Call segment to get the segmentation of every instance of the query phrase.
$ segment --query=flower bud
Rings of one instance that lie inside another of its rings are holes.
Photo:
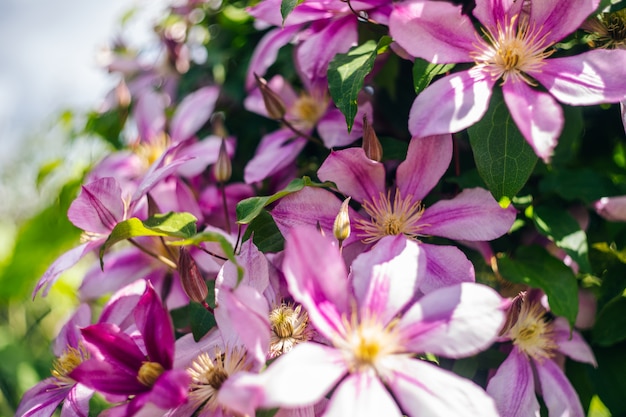
[[[183,289],[189,298],[194,302],[203,303],[208,295],[208,290],[206,282],[199,269],[195,261],[191,256],[186,248],[182,247],[181,246],[178,263],[178,269]]]
[[[267,82],[264,78],[260,77],[255,73],[255,77],[263,99],[269,117],[276,120],[282,120],[286,113],[286,108],[284,103],[280,96],[273,91],[269,86]]]
[[[333,227],[333,232],[336,239],[340,242],[342,242],[350,236],[351,231],[350,224],[350,220],[348,211],[350,196],[343,201],[338,214],[335,219]]]
[[[230,178],[232,173],[232,167],[230,158],[226,150],[225,140],[222,139],[218,158],[216,162],[213,167],[213,173],[217,181],[223,183],[227,182]]]
[[[363,116],[363,140],[362,147],[367,157],[372,160],[379,162],[382,160],[382,147],[380,142],[374,130],[367,120],[367,116]]]

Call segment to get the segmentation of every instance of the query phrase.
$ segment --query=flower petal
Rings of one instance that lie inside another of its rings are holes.
[[[614,222],[626,222],[626,196],[619,196],[615,197],[604,197],[597,201],[594,205],[596,212],[601,216],[607,220]]]
[[[421,283],[419,288],[422,293],[426,294],[436,289],[458,284],[462,282],[474,282],[475,278],[473,265],[459,248],[453,246],[449,246],[426,244],[421,244],[422,249],[426,254],[426,270],[424,278]]]
[[[169,370],[160,375],[152,387],[148,399],[149,402],[156,404],[159,408],[166,409],[175,407],[186,401],[188,395],[191,378],[186,370],[177,370]]]
[[[68,347],[78,348],[82,337],[80,332],[80,328],[85,327],[91,324],[91,311],[89,305],[84,303],[81,303],[68,321],[63,326],[55,339],[53,351],[56,356],[59,358]]]
[[[164,94],[158,93],[151,89],[148,89],[140,95],[135,104],[133,110],[133,114],[136,121],[138,132],[142,142],[149,143],[155,140],[164,132],[166,123],[165,108],[165,104],[166,98]]]
[[[446,134],[444,135],[430,136],[411,139],[405,160],[398,166],[396,174],[396,183],[403,197],[413,195],[413,202],[423,199],[434,187],[439,181],[448,168],[452,159],[453,148],[451,135]]]
[[[73,379],[88,387],[106,394],[126,396],[137,394],[148,391],[149,387],[141,383],[137,378],[139,367],[133,372],[129,369],[118,366],[112,362],[101,360],[91,359],[82,363],[73,370],[69,376]]]
[[[294,163],[297,157],[307,144],[306,140],[302,138],[294,138],[294,133],[286,129],[281,129],[264,136],[263,137],[254,157],[246,164],[244,171],[244,181],[249,184],[261,181],[270,176],[277,173],[282,169]]]
[[[470,18],[461,14],[461,8],[447,2],[413,1],[396,3],[390,17],[389,26],[390,34],[398,44],[415,57],[419,57],[434,63],[449,63],[472,62],[469,53],[475,49],[473,45],[476,39],[476,32]]]
[[[599,4],[599,0],[571,0],[566,3],[559,0],[543,0],[540,2],[532,2],[530,9],[530,24],[542,29],[537,36],[539,38],[546,35],[546,44],[551,44],[561,40],[578,29],[585,19],[596,10]]]
[[[413,136],[426,136],[458,132],[472,125],[481,119],[487,110],[495,81],[489,76],[478,70],[470,70],[456,73],[437,80],[418,95],[410,110],[409,121],[409,130]]]
[[[251,57],[246,78],[245,86],[248,91],[255,87],[255,73],[260,76],[263,76],[267,70],[276,60],[280,49],[291,41],[300,28],[299,26],[290,26],[286,27],[273,29],[268,32],[263,37],[256,47]],[[263,7],[268,2],[262,2],[258,5]]]
[[[419,232],[427,235],[445,237],[451,239],[473,241],[483,241],[496,239],[509,231],[516,217],[516,210],[511,204],[507,209],[503,209],[495,200],[490,192],[481,188],[474,188],[464,190],[454,198],[449,200],[441,200],[425,210],[419,223],[423,225]]]
[[[561,317],[557,317],[553,322],[553,328],[555,332],[555,339],[558,344],[558,351],[579,362],[589,363],[597,368],[597,364],[594,353],[589,345],[578,331],[574,330],[570,330],[569,324],[565,318]]]
[[[401,417],[402,415],[395,401],[380,381],[378,377],[372,370],[364,372],[357,372],[350,375],[342,381],[333,394],[324,414],[325,417],[377,417],[381,416],[390,417]]]
[[[32,297],[34,298],[43,287],[42,296],[46,297],[51,287],[56,281],[62,273],[73,266],[88,253],[103,243],[103,240],[98,240],[85,243],[71,249],[63,254],[53,262],[40,279],[33,290]]]
[[[430,352],[435,354],[453,358],[469,356],[487,348],[496,338],[505,318],[504,310],[506,306],[505,301],[491,288],[481,284],[467,283],[439,289],[425,295],[405,313],[398,324],[398,328],[407,342],[406,347],[413,352]]]
[[[86,327],[81,330],[82,335],[87,344],[87,348],[98,357],[106,359],[106,363],[110,365],[113,372],[129,373],[135,375],[145,360],[145,355],[139,348],[130,336],[120,331],[119,327],[113,324],[107,323],[99,323]],[[95,358],[87,361],[88,362],[95,361]]]
[[[626,98],[626,50],[620,49],[609,50],[601,49],[596,49],[584,53],[568,57],[550,59],[546,60],[540,71],[531,73],[549,92],[561,102],[572,105],[592,105],[604,103],[616,103]]]
[[[525,417],[530,416],[539,417],[539,404],[536,397],[535,392],[533,372],[529,361],[527,357],[515,348],[500,366],[495,374],[490,380],[487,387],[487,393],[493,397],[501,417]]]
[[[373,110],[370,102],[366,102],[359,105],[354,121],[352,129],[348,132],[345,116],[339,109],[334,108],[329,110],[317,123],[317,130],[324,143],[327,148],[342,147],[349,145],[355,141],[363,135],[363,117],[366,116],[368,121],[372,122],[373,118]]]
[[[105,177],[94,181],[83,186],[79,195],[71,204],[68,210],[68,217],[73,224],[84,231],[93,232],[108,235],[118,222],[124,218],[125,210],[120,186],[115,178],[109,177]]]
[[[347,369],[342,353],[335,349],[315,343],[308,342],[299,344],[287,353],[281,356],[259,375],[259,381],[264,390],[264,398],[262,406],[267,407],[285,406],[290,407],[309,405],[313,404],[325,396],[346,373]]]
[[[24,393],[22,397],[19,405],[16,411],[16,417],[48,417],[53,415],[58,405],[65,399],[72,387],[68,386],[64,388],[60,388],[56,379],[51,377],[44,379]]]
[[[379,194],[385,192],[385,169],[383,164],[372,160],[368,158],[362,148],[353,147],[337,151],[332,151],[318,170],[318,177],[323,181],[333,181],[341,192],[359,202],[368,201],[374,198],[378,198]]]
[[[89,402],[94,393],[93,390],[81,384],[75,384],[69,392],[68,395],[63,404],[61,412],[61,417],[88,417],[90,408]]]
[[[386,383],[407,415],[411,417],[425,416],[440,417],[461,417],[470,416],[493,417],[498,416],[493,400],[477,385],[472,382],[424,361],[397,356],[387,358],[385,365],[388,369],[384,378]]]
[[[505,101],[512,117],[520,131],[538,156],[546,162],[550,160],[562,129],[564,121],[562,109],[551,95],[530,88],[525,82],[521,81],[506,82],[502,87]]]
[[[150,283],[148,283],[146,290],[140,299],[134,311],[134,316],[137,327],[142,336],[148,356],[150,361],[159,363],[166,369],[171,369],[173,360],[175,338],[171,316],[159,297]]]
[[[542,395],[550,416],[584,417],[585,415],[580,400],[576,391],[573,387],[560,367],[553,360],[546,360],[541,363],[535,362],[537,374],[541,387]]]
[[[185,96],[178,106],[172,118],[170,125],[170,134],[171,138],[174,143],[183,141],[188,139],[198,131],[209,119],[215,107],[216,102],[220,93],[219,87],[213,86],[208,86],[199,89]]]

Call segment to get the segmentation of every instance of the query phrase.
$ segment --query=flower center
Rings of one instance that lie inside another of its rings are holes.
[[[157,137],[153,138],[152,140],[138,143],[134,146],[134,151],[143,163],[146,170],[155,162],[159,159],[164,152],[169,148],[171,142],[169,137],[166,133],[162,133]]]
[[[80,342],[78,348],[68,346],[64,352],[54,361],[52,370],[51,371],[52,376],[56,378],[56,382],[59,386],[72,384],[76,382],[68,376],[74,369],[90,356],[88,352]]]
[[[271,325],[270,350],[269,354],[271,358],[276,357],[291,350],[297,344],[310,340],[312,337],[312,331],[308,323],[308,313],[299,305],[295,307],[290,304],[282,304],[273,308],[269,317]]]
[[[190,398],[200,407],[204,403],[203,409],[211,411],[216,409],[218,405],[217,398],[217,394],[223,383],[227,380],[230,375],[240,371],[248,371],[252,369],[252,364],[248,359],[245,349],[237,347],[223,353],[220,348],[216,347],[212,358],[208,353],[204,352],[198,356],[187,370],[192,379],[190,387],[191,391]]]
[[[399,190],[397,189],[392,203],[389,191],[386,196],[381,192],[378,198],[363,203],[363,208],[370,217],[370,220],[366,220],[360,219],[356,221],[356,227],[361,230],[359,237],[363,237],[363,242],[369,244],[377,241],[385,236],[403,234],[410,238],[416,238],[421,227],[419,220],[423,214],[424,208],[420,201],[413,202],[413,196],[409,195],[403,199]]]
[[[141,366],[138,373],[137,378],[139,382],[148,387],[152,387],[158,378],[164,371],[164,369],[162,365],[156,362],[144,361]]]
[[[517,320],[509,329],[508,333],[514,344],[528,356],[539,361],[552,357],[558,346],[554,340],[554,334],[552,322],[547,315],[545,308],[538,302],[530,302],[525,299],[522,303]]]
[[[529,24],[527,20],[519,20],[519,14],[512,17],[506,16],[504,22],[498,22],[495,33],[483,28],[483,32],[486,39],[479,37],[475,43],[476,51],[469,53],[477,65],[485,69],[495,79],[502,78],[505,83],[510,77],[513,81],[522,80],[531,85],[537,84],[528,74],[540,70],[544,63],[544,59],[550,56],[554,50],[545,51],[550,45],[546,42],[547,34],[541,35],[541,29]]]
[[[309,130],[314,128],[318,121],[326,111],[328,105],[328,101],[326,97],[314,97],[307,94],[302,94],[293,105],[290,112],[293,118],[292,122],[298,129]]]
[[[621,10],[609,13],[603,13],[596,17],[589,18],[586,22],[584,22],[582,27],[586,30],[592,33],[592,39],[594,42],[594,46],[605,48],[623,48],[626,44],[626,8]]]

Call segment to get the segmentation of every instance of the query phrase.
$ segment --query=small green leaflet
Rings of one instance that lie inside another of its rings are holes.
[[[494,88],[489,108],[487,112],[479,122],[469,128],[468,132],[478,172],[493,195],[498,202],[503,197],[513,198],[525,184],[533,171],[538,159],[533,150],[519,131],[508,111],[501,92],[498,88]]]
[[[301,190],[306,186],[322,187],[324,188],[335,187],[332,182],[317,183],[312,181],[309,177],[305,176],[301,179],[294,179],[282,190],[270,196],[260,197],[253,197],[245,199],[239,202],[236,207],[236,212],[239,225],[240,224],[248,224],[258,216],[262,212],[263,208],[275,201],[287,195]]]
[[[413,67],[413,81],[416,94],[418,94],[428,86],[437,75],[443,74],[451,70],[456,64],[434,64],[420,58],[416,58]]]
[[[330,63],[327,74],[328,76],[329,88],[331,96],[336,105],[345,116],[348,130],[349,133],[353,126],[358,107],[357,102],[358,94],[362,90],[365,77],[371,72],[377,55],[381,54],[386,51],[392,40],[389,36],[383,36],[377,44],[374,40],[370,40],[361,45],[352,48],[345,54],[337,54]]]
[[[258,249],[264,253],[271,252],[275,253],[284,250],[284,238],[278,228],[273,218],[266,210],[263,210],[247,227],[243,239],[244,241],[251,238]]]
[[[137,218],[131,218],[118,223],[114,228],[103,245],[100,248],[100,258],[101,268],[103,268],[103,258],[105,251],[115,244],[121,241],[137,237],[148,236],[155,236],[185,238],[192,236],[196,233],[196,223],[197,219],[192,214],[184,212],[171,212],[164,214],[156,214],[143,221]]]
[[[510,282],[529,285],[530,287],[542,289],[547,296],[551,311],[557,316],[564,316],[573,328],[578,311],[578,287],[576,278],[572,270],[558,259],[553,257],[542,247],[534,245],[520,248],[516,253],[514,259],[505,256],[498,260],[498,268],[503,278]]]
[[[302,3],[303,0],[282,0],[281,5],[281,9],[280,9],[282,18],[282,22],[284,26],[285,21],[290,13],[291,13],[298,4]]]

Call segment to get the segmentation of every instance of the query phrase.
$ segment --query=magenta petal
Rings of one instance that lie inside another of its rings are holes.
[[[594,207],[597,213],[604,218],[610,221],[617,222],[626,222],[626,196],[620,196],[616,197],[604,197],[594,203]]]
[[[287,353],[281,356],[258,376],[265,391],[264,400],[262,406],[268,408],[277,406],[294,407],[306,404],[312,404],[323,398],[347,372],[345,361],[342,353],[336,349],[311,342],[299,344]]]
[[[473,265],[461,250],[454,246],[446,246],[427,244],[421,244],[422,249],[426,254],[427,259],[425,275],[419,288],[421,292],[426,294],[436,289],[458,284],[462,282],[474,282],[475,278]]]
[[[98,321],[101,323],[111,323],[117,325],[121,330],[125,330],[131,326],[135,327],[135,320],[133,316],[133,311],[139,300],[146,290],[147,282],[143,279],[139,279],[115,292],[109,299],[103,308]]]
[[[549,415],[554,416],[583,417],[586,415],[583,410],[580,400],[576,391],[573,387],[560,367],[553,360],[545,360],[542,362],[535,361],[536,372],[541,386],[542,395],[548,409]]]
[[[55,339],[53,351],[56,356],[59,358],[68,347],[79,348],[79,343],[82,339],[80,328],[88,326],[91,322],[91,311],[89,305],[81,303],[68,321],[63,326]]]
[[[155,404],[159,407],[165,409],[176,407],[186,401],[188,395],[191,378],[186,370],[170,370],[164,372],[156,381],[151,390],[149,397],[149,401]]]
[[[566,3],[559,0],[544,0],[540,2],[534,2],[530,8],[530,24],[534,27],[543,29],[537,35],[537,40],[546,34],[546,45],[559,41],[567,36],[577,30],[587,17],[595,11],[601,1],[597,0],[571,0]]]
[[[616,103],[626,98],[626,50],[620,49],[609,50],[601,49],[597,49],[574,56],[546,60],[540,71],[530,73],[554,96],[563,103],[574,105],[592,105],[604,103]]]
[[[330,400],[324,413],[324,417],[371,417],[378,416],[393,417],[395,416],[400,417],[403,415],[400,411],[395,401],[381,382],[377,374],[373,370],[369,369],[362,372],[355,372],[342,381],[332,395]]]
[[[75,384],[69,392],[68,395],[63,404],[61,412],[61,417],[88,417],[90,408],[89,406],[89,402],[94,393],[93,390],[81,384]]]
[[[166,370],[172,367],[174,344],[174,332],[171,317],[168,311],[163,305],[159,296],[149,282],[145,291],[134,310],[134,315],[137,327],[141,334],[144,341],[149,360],[161,364]]]
[[[578,331],[574,330],[570,330],[569,324],[565,318],[561,317],[557,317],[553,322],[553,326],[555,333],[555,339],[558,344],[558,351],[579,362],[589,363],[594,366],[597,366],[595,356],[591,348]]]
[[[520,12],[523,2],[519,2],[516,0],[483,0],[477,2],[472,14],[481,22],[484,27],[495,33],[499,24],[502,25],[502,24],[508,16],[513,16]]]
[[[470,381],[427,362],[397,355],[386,359],[384,365],[387,369],[385,381],[406,414],[413,417],[421,416],[438,417],[464,417],[469,416],[494,417],[498,416],[493,400],[477,385]]]
[[[453,74],[436,81],[419,94],[410,109],[409,122],[409,130],[413,136],[425,137],[426,136],[458,132],[472,125],[481,119],[487,110],[495,81],[488,74],[484,74],[479,70],[474,69]]]
[[[313,324],[324,336],[331,338],[344,330],[343,317],[350,309],[350,302],[346,267],[336,245],[329,238],[322,236],[314,227],[297,227],[286,237],[283,269],[290,294],[305,307]]]
[[[124,218],[125,208],[122,198],[122,192],[120,186],[115,178],[108,177],[96,180],[82,187],[81,191],[77,198],[73,201],[68,210],[68,217],[74,225],[86,231],[99,233],[108,235],[115,225]]]
[[[519,80],[504,83],[502,88],[505,101],[512,117],[520,131],[538,156],[546,162],[550,160],[562,129],[564,121],[562,109],[552,96],[534,89],[523,81]]]
[[[336,108],[330,110],[318,121],[317,130],[324,143],[327,148],[342,147],[349,145],[355,141],[363,135],[363,117],[365,116],[371,124],[373,120],[373,110],[370,101],[359,105],[351,131],[348,132],[345,116]]]
[[[368,158],[362,148],[353,147],[338,151],[333,151],[327,158],[318,170],[318,177],[323,181],[333,181],[341,192],[359,202],[368,201],[379,197],[379,194],[385,192],[385,169],[383,164],[372,160]]]
[[[82,363],[70,373],[70,377],[92,389],[99,391],[106,394],[126,396],[140,393],[148,391],[150,388],[142,384],[137,377],[139,366],[133,372],[131,369],[120,367],[112,362],[101,360],[91,359]]]
[[[539,416],[539,404],[537,400],[535,392],[533,372],[528,358],[518,350],[514,349],[500,366],[495,374],[490,380],[487,387],[487,393],[494,398],[496,405],[501,417],[516,417]]]
[[[48,417],[53,415],[58,405],[66,398],[73,386],[67,386],[63,388],[58,387],[56,378],[47,378],[37,384],[31,388],[24,394],[16,411],[16,417]]]
[[[186,177],[193,177],[202,174],[208,166],[215,163],[218,159],[222,138],[214,135],[211,135],[199,141],[187,145],[178,153],[178,157],[193,158],[177,169],[177,174]],[[235,142],[232,138],[228,138],[225,142],[228,155],[234,155],[235,151]]]
[[[406,238],[402,235],[384,237],[369,251],[361,254],[352,262],[352,283],[359,308],[363,317],[371,313],[383,323],[389,322],[415,295],[424,271],[426,260],[417,243]]]
[[[254,157],[248,161],[244,170],[244,181],[249,184],[264,180],[266,178],[277,173],[282,169],[293,164],[299,154],[306,145],[306,140],[302,138],[294,138],[293,132],[285,129],[281,129],[263,137]]]
[[[136,374],[145,358],[144,353],[138,348],[136,344],[130,336],[120,331],[117,326],[109,323],[98,323],[82,329],[82,334],[90,350],[95,350],[98,354],[106,359],[106,363],[110,365],[115,369],[133,374]],[[96,361],[92,359],[86,362],[91,362]]]
[[[210,86],[201,88],[194,92],[185,96],[185,97],[178,106],[174,115],[171,121],[170,135],[174,143],[183,141],[189,138],[199,130],[208,120],[213,112],[218,97],[220,92],[219,87],[213,86]]]
[[[481,188],[464,189],[456,198],[449,200],[441,200],[425,210],[420,221],[421,227],[420,234],[444,237],[457,240],[480,241],[493,240],[508,232],[516,217],[516,210],[511,204],[507,209],[503,209],[495,200],[489,191]]]
[[[502,298],[491,288],[482,284],[464,283],[458,285],[442,288],[425,295],[405,313],[398,324],[398,328],[406,339],[409,350],[415,352],[429,352],[447,357],[456,358],[472,355],[486,348],[494,342],[503,323],[505,318],[504,310],[505,304]]]
[[[447,63],[470,62],[469,53],[475,49],[474,45],[477,35],[472,23],[468,17],[461,14],[460,8],[448,2],[413,1],[394,3],[394,9],[391,14],[389,24],[390,33],[396,42],[414,57],[419,57],[434,63]]]
[[[396,183],[401,193],[402,197],[413,196],[412,201],[422,200],[435,186],[449,167],[452,157],[453,148],[451,135],[445,134],[446,135],[431,136],[411,139],[405,160],[398,166],[396,176]]]

